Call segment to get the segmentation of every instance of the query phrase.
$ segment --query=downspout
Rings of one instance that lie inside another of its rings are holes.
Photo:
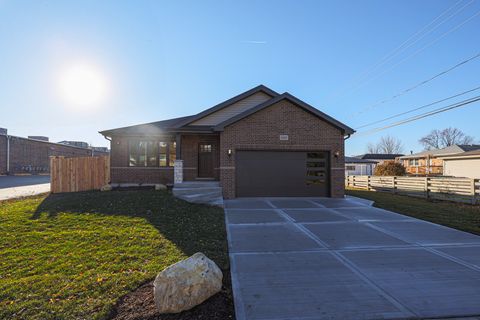
[[[351,136],[351,134],[348,134],[345,138],[344,136],[344,140],[346,140],[350,138]]]
[[[7,150],[6,155],[7,153],[6,160],[6,173],[9,174],[10,170],[10,138],[12,138],[8,135],[6,135],[7,145]]]

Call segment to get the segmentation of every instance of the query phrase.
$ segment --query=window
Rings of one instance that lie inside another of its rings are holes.
[[[129,166],[156,166],[156,156],[157,152],[156,143],[153,141],[130,141],[129,150],[130,150],[129,155]]]
[[[170,144],[169,153],[169,166],[174,166],[174,165],[176,158],[176,142],[174,142]]]
[[[212,145],[208,144],[201,144],[199,145],[200,151],[200,152],[204,153],[208,153],[212,152]]]
[[[349,171],[354,171],[356,170],[356,166],[354,165],[346,165],[346,170]]]
[[[172,166],[175,159],[175,157],[171,155],[173,149],[173,154],[175,154],[175,143],[171,143],[155,141],[137,140],[130,140],[129,143],[129,166],[138,167],[161,167]]]
[[[409,166],[418,166],[419,164],[419,159],[410,159],[409,162]]]
[[[168,146],[166,142],[159,142],[159,166],[162,167],[167,166],[167,150]]]
[[[326,153],[315,152],[307,153],[306,166],[306,185],[325,184],[326,182]]]

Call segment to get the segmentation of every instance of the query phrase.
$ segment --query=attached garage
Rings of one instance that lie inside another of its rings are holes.
[[[329,153],[322,151],[237,151],[236,156],[236,193],[237,197],[289,197],[293,196],[302,197],[326,197],[330,196],[330,176]]]

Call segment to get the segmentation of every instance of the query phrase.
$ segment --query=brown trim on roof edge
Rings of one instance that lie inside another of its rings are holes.
[[[219,124],[214,127],[214,131],[223,131],[225,127],[238,121],[248,116],[272,105],[276,103],[285,99],[288,100],[298,106],[320,118],[330,123],[340,129],[346,134],[353,134],[355,130],[340,122],[336,120],[324,113],[294,96],[286,92],[271,99],[257,106],[247,110]]]

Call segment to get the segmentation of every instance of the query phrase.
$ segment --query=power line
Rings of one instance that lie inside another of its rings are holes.
[[[363,72],[353,80],[360,83],[361,83],[364,78],[366,78],[376,70],[394,57],[399,53],[407,49],[419,41],[432,32],[444,23],[462,11],[466,7],[470,5],[474,1],[472,0],[453,13],[435,26],[429,30],[427,30],[429,27],[464,0],[460,0],[452,6],[443,12],[433,20],[429,23],[416,32],[406,40],[399,46],[380,59],[379,61]],[[420,37],[414,40],[414,41],[407,45],[407,43],[414,39],[418,34]],[[336,97],[340,95],[336,94],[333,96]],[[356,85],[353,85],[354,89]]]
[[[404,124],[422,119],[431,116],[444,112],[464,106],[475,102],[480,101],[480,95],[475,97],[465,100],[449,105],[427,112],[419,115],[402,120],[386,126],[374,129],[367,131],[361,132],[353,137],[363,136],[372,134],[394,127]]]
[[[437,38],[427,44],[411,54],[390,67],[390,68],[381,73],[365,82],[361,85],[354,89],[357,89],[363,86],[371,81],[380,77],[384,75],[399,65],[411,58],[415,56],[424,50],[437,42],[449,34],[455,31],[471,20],[479,15],[480,15],[480,10],[476,12],[476,13],[453,28],[444,33]]]
[[[356,128],[357,129],[363,128],[369,126],[376,124],[407,114],[414,112],[442,102],[461,96],[466,94],[480,89],[480,85],[478,87],[468,90],[440,100],[412,109],[401,113],[396,114],[386,118],[369,123],[363,125]]]
[[[377,102],[373,104],[363,108],[358,112],[355,115],[361,114],[378,106],[395,99],[406,94],[423,85],[439,77],[444,75],[453,70],[471,61],[480,57],[480,52],[475,55],[441,72],[406,89],[390,97]]]

